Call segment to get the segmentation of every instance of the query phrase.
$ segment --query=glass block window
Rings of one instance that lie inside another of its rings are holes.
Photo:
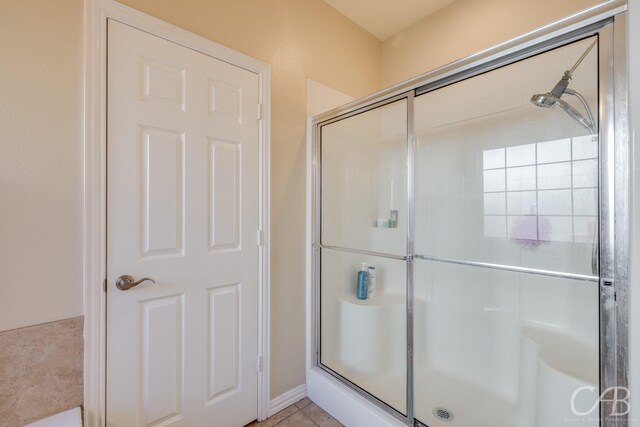
[[[572,242],[593,244],[597,228],[598,196],[598,145],[596,135],[541,142],[483,151],[484,237],[511,239],[535,246],[543,242]]]

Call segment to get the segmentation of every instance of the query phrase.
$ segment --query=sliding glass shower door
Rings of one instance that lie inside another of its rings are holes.
[[[540,108],[531,102],[532,95],[547,92],[593,42],[593,38],[581,41],[415,97],[416,161],[416,193],[414,359],[415,417],[429,427],[451,425],[483,427],[545,427],[565,425],[578,416],[571,409],[572,394],[581,387],[599,387],[599,289],[597,275],[598,185],[598,135],[558,108]],[[590,109],[597,111],[598,79],[597,49],[592,49],[574,72],[569,87],[584,96]],[[597,395],[585,389],[576,395],[575,407],[586,412],[597,400]],[[592,421],[578,424],[598,426],[596,411]]]
[[[591,36],[551,48],[543,52],[440,84],[436,82],[320,122],[317,127],[315,201],[315,271],[318,330],[317,365],[408,423],[432,427],[518,427],[599,426],[598,395],[608,373],[601,373],[600,344],[602,326],[599,317],[611,300],[602,287],[598,262],[609,265],[611,257],[600,254],[600,227],[607,237],[611,203],[599,200],[612,189],[602,176],[612,165],[606,162],[607,144],[600,146],[598,117],[603,117],[600,100],[603,63],[599,57],[598,36]]]
[[[402,413],[406,414],[406,310],[407,160],[407,99],[385,102],[377,108],[341,119],[323,126],[320,153],[322,167],[321,180],[321,227],[320,272],[322,284],[320,291],[320,362],[336,374]],[[364,294],[358,292],[358,275],[364,264],[370,276]]]

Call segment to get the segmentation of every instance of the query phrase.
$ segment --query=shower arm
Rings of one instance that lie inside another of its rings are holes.
[[[593,134],[596,132],[595,125],[595,120],[591,110],[588,105],[585,98],[577,91],[568,88],[568,80],[572,79],[573,72],[574,72],[586,57],[597,43],[597,37],[582,54],[570,70],[565,71],[562,81],[565,80],[563,93],[577,97],[583,105],[588,117],[588,123],[585,123],[574,117]]]
[[[581,63],[596,44],[598,40],[596,38],[576,62],[570,70],[565,71],[565,76],[566,76],[570,79],[571,79],[573,73]]]

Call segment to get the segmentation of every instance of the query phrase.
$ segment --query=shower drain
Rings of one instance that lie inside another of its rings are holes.
[[[435,417],[442,421],[449,422],[453,420],[454,416],[452,412],[445,408],[439,407],[435,407],[432,412]]]

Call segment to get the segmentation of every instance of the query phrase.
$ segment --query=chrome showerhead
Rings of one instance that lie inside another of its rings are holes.
[[[531,102],[538,107],[545,108],[552,108],[557,106],[564,111],[592,134],[596,133],[596,131],[591,112],[583,97],[575,91],[567,89],[566,93],[577,97],[580,99],[589,115],[589,119],[585,118],[583,115],[567,102],[557,97],[550,93],[532,95]]]
[[[568,88],[569,83],[573,72],[586,56],[596,43],[596,39],[574,65],[571,70],[567,70],[551,91],[544,94],[536,94],[531,97],[531,102],[538,107],[545,108],[551,108],[558,106],[581,125],[587,129],[592,134],[596,133],[594,117],[586,101],[582,95],[576,91]],[[587,112],[588,118],[586,118],[572,106],[560,98],[565,94],[575,96],[579,99]]]
[[[531,101],[534,105],[544,108],[551,108],[555,106],[557,102],[567,90],[571,76],[570,71],[566,71],[563,76],[550,92],[543,94],[536,94],[532,96]]]
[[[554,96],[550,93],[544,94],[536,94],[532,96],[531,101],[536,106],[543,108],[550,108],[554,107],[558,98]]]

